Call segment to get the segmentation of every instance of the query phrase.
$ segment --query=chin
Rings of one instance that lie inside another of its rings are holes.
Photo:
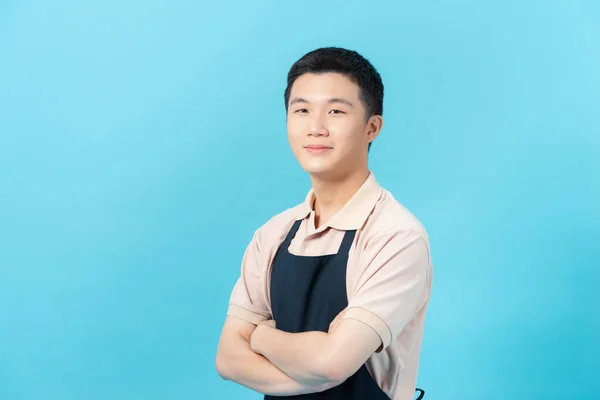
[[[330,170],[328,169],[316,168],[303,168],[305,172],[313,176],[325,176],[329,174],[330,172]]]
[[[303,170],[310,175],[315,177],[326,178],[335,175],[336,169],[333,165],[326,165],[320,164],[318,165],[310,164],[311,163],[302,165]]]
[[[307,159],[299,160],[301,167],[308,173],[314,174],[325,173],[331,170],[333,165],[329,160]]]

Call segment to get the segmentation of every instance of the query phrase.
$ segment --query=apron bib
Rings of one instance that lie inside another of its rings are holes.
[[[346,270],[349,251],[357,231],[347,231],[337,254],[321,256],[295,256],[288,251],[291,242],[298,230],[302,220],[297,220],[294,224],[279,248],[273,261],[271,270],[270,293],[272,313],[278,329],[290,333],[313,331],[327,332],[331,322],[348,304],[346,289]],[[357,372],[338,386],[319,393],[280,397],[267,395],[265,399],[286,399],[369,400],[390,400],[389,396],[378,386],[371,376],[364,363]]]

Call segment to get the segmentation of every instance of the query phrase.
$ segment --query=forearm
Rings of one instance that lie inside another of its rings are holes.
[[[236,382],[248,388],[264,394],[279,396],[286,396],[319,392],[324,391],[332,386],[326,382],[301,383],[288,376],[264,357],[251,351],[247,342],[236,347],[237,350],[223,356],[221,360],[225,366],[220,369],[220,373],[223,378]],[[245,340],[241,338],[238,340]]]
[[[327,333],[319,332],[288,333],[270,327],[260,332],[261,338],[256,341],[252,350],[263,355],[276,367],[297,381],[306,384],[332,383],[329,372],[326,367],[328,363],[327,357],[328,343],[329,338]]]

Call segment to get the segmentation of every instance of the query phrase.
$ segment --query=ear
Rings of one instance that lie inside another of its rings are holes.
[[[376,139],[380,132],[383,126],[383,120],[382,116],[378,115],[372,115],[367,122],[367,130],[368,142],[371,143]]]

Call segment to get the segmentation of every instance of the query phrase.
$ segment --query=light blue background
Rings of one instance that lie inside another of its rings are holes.
[[[231,289],[238,275],[243,252],[254,231],[271,216],[302,201],[310,183],[287,146],[283,95],[286,73],[296,59],[316,47],[334,45],[356,49],[373,62],[383,76],[386,91],[383,132],[371,150],[371,167],[381,183],[418,216],[430,232],[436,271],[422,354],[419,385],[427,390],[426,399],[538,399],[597,398],[600,388],[600,312],[598,308],[600,273],[600,8],[595,1],[500,1],[326,2],[70,1],[3,0],[0,4],[0,400],[41,399],[260,399],[258,394],[219,379],[214,368],[216,346]]]

